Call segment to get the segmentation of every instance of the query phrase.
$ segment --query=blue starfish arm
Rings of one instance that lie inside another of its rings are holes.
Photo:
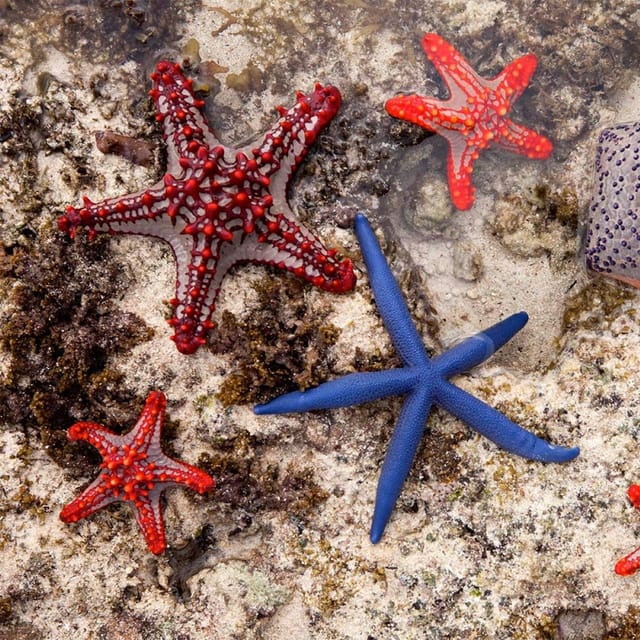
[[[375,544],[380,540],[413,462],[425,426],[426,420],[434,397],[430,388],[418,387],[406,398],[395,429],[390,441],[379,478],[373,517],[370,532],[370,541]]]
[[[422,339],[418,333],[408,311],[399,287],[380,248],[374,233],[365,216],[358,213],[355,217],[355,230],[367,268],[369,280],[379,313],[392,339],[394,346],[405,363],[413,366],[424,363],[428,358]]]
[[[448,382],[440,380],[434,394],[434,402],[464,422],[500,447],[510,452],[528,459],[558,463],[570,461],[579,455],[579,447],[569,448],[553,445],[529,432],[511,421],[502,414],[477,398]]]
[[[459,374],[472,368],[483,362],[499,349],[524,327],[528,320],[528,315],[524,312],[519,312],[464,340],[447,351],[433,358],[431,362],[440,375],[446,378]]]
[[[408,368],[375,372],[357,373],[349,374],[336,380],[329,381],[317,387],[302,392],[298,391],[285,394],[263,404],[259,404],[254,407],[255,415],[291,413],[342,407],[364,403],[391,395],[404,395],[415,386],[418,378],[418,372]]]

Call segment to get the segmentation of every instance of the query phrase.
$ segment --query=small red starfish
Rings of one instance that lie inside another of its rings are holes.
[[[157,114],[168,149],[168,171],[159,182],[147,190],[94,203],[85,197],[83,208],[68,207],[58,221],[59,228],[74,237],[78,227],[87,227],[90,238],[98,232],[114,234],[135,234],[158,237],[171,245],[177,264],[176,294],[172,301],[174,312],[169,322],[176,332],[172,337],[179,351],[186,354],[195,352],[205,341],[205,336],[213,326],[211,318],[222,279],[231,266],[239,262],[255,262],[285,269],[319,287],[334,292],[347,292],[356,284],[351,260],[336,260],[336,250],[328,250],[318,238],[296,221],[287,201],[287,188],[293,174],[321,130],[335,115],[341,103],[340,92],[334,87],[317,85],[309,96],[298,92],[296,104],[289,109],[279,108],[280,118],[258,147],[248,146],[238,150],[222,146],[202,114],[203,101],[195,98],[191,80],[185,78],[179,65],[161,61],[152,75],[154,86],[150,93],[156,104]]]
[[[468,62],[451,44],[435,33],[427,33],[422,40],[424,51],[445,81],[450,97],[446,102],[418,95],[400,95],[388,100],[385,106],[391,116],[411,122],[445,137],[449,144],[448,177],[451,198],[457,209],[466,210],[472,206],[474,199],[472,180],[473,164],[480,152],[492,145],[535,159],[546,159],[553,150],[551,140],[510,120],[507,116],[514,102],[528,86],[537,64],[537,57],[532,54],[524,55],[511,63],[493,79],[486,79],[477,75]]]
[[[614,569],[617,574],[626,576],[627,575],[631,575],[640,568],[640,547],[635,550],[621,559],[617,562]],[[636,509],[640,509],[640,486],[635,484],[630,486],[627,493],[630,501]]]
[[[166,399],[162,392],[153,391],[148,396],[141,414],[133,429],[124,435],[120,436],[98,424],[91,422],[78,422],[68,429],[69,440],[86,440],[99,451],[103,459],[99,476],[75,499],[61,510],[60,519],[66,523],[75,522],[116,501],[130,502],[135,510],[136,519],[150,551],[155,554],[160,554],[167,548],[162,517],[161,493],[170,486],[183,484],[201,494],[213,489],[216,483],[208,474],[193,466],[166,456],[161,449],[160,436],[165,417]]]

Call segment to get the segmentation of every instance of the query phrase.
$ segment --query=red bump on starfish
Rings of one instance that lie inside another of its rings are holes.
[[[118,501],[130,503],[135,511],[136,519],[150,551],[154,554],[160,554],[167,548],[162,515],[161,495],[164,490],[174,485],[184,485],[201,494],[213,490],[215,483],[214,479],[198,468],[166,456],[161,449],[160,436],[165,417],[166,399],[161,391],[152,391],[147,398],[140,416],[132,430],[121,436],[93,422],[78,422],[68,429],[68,438],[73,441],[84,440],[96,448],[103,458],[100,474],[80,495],[62,509],[60,519],[66,523],[73,523],[92,514],[110,503]]]
[[[445,138],[449,144],[448,167],[448,180],[452,202],[460,210],[470,209],[474,201],[474,188],[472,182],[473,164],[482,150],[494,146],[535,159],[546,159],[554,149],[551,141],[538,133],[512,121],[507,116],[513,104],[527,87],[536,68],[537,58],[532,53],[522,56],[505,67],[498,75],[491,79],[482,78],[472,68],[467,60],[448,42],[437,34],[428,32],[422,40],[423,49],[442,77],[450,94],[449,98],[444,101],[418,95],[399,95],[388,100],[384,106],[391,116],[414,123]]]
[[[175,332],[172,337],[179,351],[186,354],[194,353],[205,342],[219,289],[227,270],[239,261],[272,265],[290,272],[327,291],[343,293],[354,288],[356,279],[350,259],[337,260],[316,236],[296,220],[287,202],[287,190],[293,174],[319,133],[336,114],[342,98],[336,88],[317,84],[312,94],[297,93],[295,104],[288,109],[279,108],[280,119],[264,136],[260,144],[236,150],[220,143],[202,113],[203,102],[195,98],[191,83],[183,74],[179,65],[162,60],[151,77],[154,83],[150,93],[156,105],[157,115],[168,150],[167,173],[154,186],[140,192],[104,200],[96,204],[87,200],[82,208],[68,207],[58,220],[59,229],[74,238],[78,228],[87,228],[90,239],[98,232],[152,236],[169,243],[175,256],[177,272],[174,312],[170,323]],[[327,260],[334,268],[330,274],[323,268]],[[188,295],[197,290],[198,296]]]

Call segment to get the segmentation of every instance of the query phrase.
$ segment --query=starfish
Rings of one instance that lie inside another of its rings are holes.
[[[640,567],[640,547],[619,560],[616,564],[614,569],[616,574],[625,576],[634,574]],[[630,501],[636,509],[640,509],[640,486],[635,484],[630,486],[627,493]]]
[[[154,85],[150,92],[155,103],[168,153],[167,173],[158,183],[146,190],[94,203],[86,197],[81,208],[68,207],[58,221],[59,228],[73,238],[80,227],[87,228],[90,239],[98,232],[152,236],[166,241],[172,248],[177,264],[176,296],[170,301],[174,309],[170,323],[176,333],[172,337],[179,351],[186,354],[194,353],[205,341],[205,336],[213,326],[211,318],[222,279],[231,266],[239,262],[269,264],[288,271],[323,289],[334,292],[346,292],[354,287],[355,277],[350,260],[336,260],[336,250],[328,250],[318,238],[296,221],[287,202],[287,189],[293,174],[321,129],[332,119],[340,106],[341,96],[336,88],[317,84],[310,96],[298,92],[296,103],[289,109],[279,108],[280,119],[265,135],[258,147],[248,146],[237,150],[221,145],[202,114],[203,102],[194,96],[191,80],[185,78],[179,65],[161,61],[151,76]]]
[[[365,217],[359,213],[355,220],[355,228],[369,276],[370,285],[381,317],[404,364],[402,368],[376,372],[353,373],[306,391],[289,393],[254,408],[256,414],[276,414],[342,407],[366,402],[392,395],[406,395],[406,399],[387,451],[379,479],[370,535],[373,544],[380,540],[413,462],[431,406],[437,404],[504,449],[526,458],[548,462],[563,462],[576,458],[579,448],[569,449],[553,445],[525,430],[488,405],[449,382],[449,378],[482,363],[519,331],[528,321],[526,312],[517,313],[473,336],[433,359],[429,358],[420,335],[412,321],[398,285],[380,249],[374,233]]]
[[[436,33],[427,33],[422,40],[423,49],[445,81],[450,97],[444,101],[418,95],[399,95],[388,100],[385,106],[391,116],[414,123],[445,138],[449,144],[448,167],[448,181],[452,201],[457,208],[463,210],[469,209],[474,201],[474,188],[472,184],[473,164],[482,150],[494,145],[506,150],[535,159],[546,159],[554,149],[551,141],[536,132],[512,121],[508,116],[514,102],[528,85],[538,63],[535,54],[524,55],[508,65],[494,78],[486,79],[479,76],[464,57],[448,42]]]
[[[214,489],[215,480],[198,468],[166,456],[161,449],[160,436],[165,417],[166,399],[162,392],[153,391],[148,396],[141,414],[133,429],[124,435],[120,436],[98,424],[91,422],[78,422],[68,429],[68,438],[73,441],[84,440],[96,448],[103,458],[100,474],[80,495],[62,509],[60,519],[66,523],[75,522],[92,514],[110,503],[118,501],[129,502],[135,510],[136,519],[150,551],[154,554],[160,554],[166,549],[166,544],[160,499],[163,491],[172,485],[184,485],[201,494]]]

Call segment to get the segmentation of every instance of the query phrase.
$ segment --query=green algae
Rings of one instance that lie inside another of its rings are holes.
[[[562,332],[566,333],[581,330],[595,331],[613,319],[624,309],[630,320],[635,320],[638,314],[634,308],[627,309],[625,305],[636,298],[636,292],[630,287],[608,281],[604,278],[596,277],[577,292],[566,298],[562,322]]]

